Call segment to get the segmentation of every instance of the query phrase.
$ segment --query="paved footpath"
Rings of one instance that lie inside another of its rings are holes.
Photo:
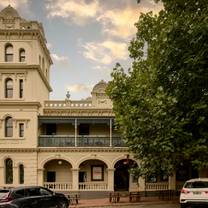
[[[110,207],[119,208],[161,208],[178,208],[180,207],[178,201],[161,201],[156,198],[146,197],[148,198],[142,198],[140,202],[135,202],[129,203],[128,198],[121,198],[120,202],[118,203],[110,203],[108,198],[99,199],[81,200],[80,200],[78,205],[70,205],[70,208],[91,208],[89,207],[96,208],[112,208]]]

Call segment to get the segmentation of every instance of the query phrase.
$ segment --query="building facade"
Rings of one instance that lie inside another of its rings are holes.
[[[176,187],[176,183],[175,176],[167,178],[150,180],[145,182],[143,178],[135,179],[128,171],[129,168],[139,166],[139,161],[135,160],[132,154],[130,154],[114,124],[114,115],[112,109],[112,103],[105,93],[107,83],[100,81],[92,90],[92,97],[85,100],[73,101],[67,96],[65,100],[49,100],[49,94],[52,90],[50,86],[50,67],[52,63],[51,57],[46,45],[46,40],[42,24],[36,21],[27,21],[19,16],[18,12],[10,6],[8,6],[0,12],[0,187],[9,187],[25,185],[41,185],[57,191],[127,191],[172,189]]]

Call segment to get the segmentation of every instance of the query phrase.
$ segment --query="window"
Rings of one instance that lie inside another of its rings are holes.
[[[20,49],[19,52],[19,62],[25,62],[25,50],[24,49]]]
[[[12,137],[13,135],[13,119],[11,117],[7,117],[5,120],[5,137]]]
[[[92,165],[91,168],[91,180],[94,181],[104,181],[104,167],[101,165]]]
[[[20,164],[19,167],[19,184],[24,184],[24,168],[23,164]]]
[[[12,184],[13,182],[13,161],[9,158],[5,160],[5,184]]]
[[[56,129],[56,124],[50,123],[52,124],[46,124],[46,135],[56,135],[56,131],[57,127]]]
[[[89,124],[80,124],[79,127],[79,135],[89,135]]]
[[[19,137],[24,137],[24,123],[20,123],[19,126]]]
[[[12,98],[13,96],[13,80],[10,78],[9,78],[5,80],[5,98]]]
[[[44,73],[45,67],[45,62],[43,57],[42,60],[42,69]]]
[[[23,80],[21,78],[19,81],[19,98],[23,98]]]
[[[7,44],[5,47],[5,62],[12,62],[13,60],[13,46],[11,44]]]

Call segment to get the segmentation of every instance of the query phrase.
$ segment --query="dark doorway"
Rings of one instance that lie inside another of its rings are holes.
[[[46,127],[46,135],[56,135],[56,124],[47,124]]]
[[[129,177],[130,179],[129,169],[137,166],[136,162],[135,162],[132,160],[126,159],[118,161],[115,165],[114,180],[114,190],[117,191],[129,191]]]
[[[56,172],[54,171],[47,171],[47,182],[56,182]]]
[[[86,172],[80,171],[79,174],[79,182],[81,183],[86,182]]]
[[[80,124],[79,127],[79,135],[89,135],[89,124]]]

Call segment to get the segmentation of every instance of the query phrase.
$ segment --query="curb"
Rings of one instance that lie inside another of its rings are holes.
[[[153,204],[157,205],[162,204],[160,205],[167,204],[179,204],[179,202],[177,201],[148,201],[150,202],[146,201],[141,202],[143,201],[139,202],[125,203],[119,203],[103,204],[104,205],[98,204],[93,204],[83,205],[85,204],[81,205],[82,204],[75,205],[71,205],[70,208],[87,208],[92,207],[100,208],[107,207],[105,208],[116,207],[128,206],[135,205],[149,205],[147,204],[151,205]]]

